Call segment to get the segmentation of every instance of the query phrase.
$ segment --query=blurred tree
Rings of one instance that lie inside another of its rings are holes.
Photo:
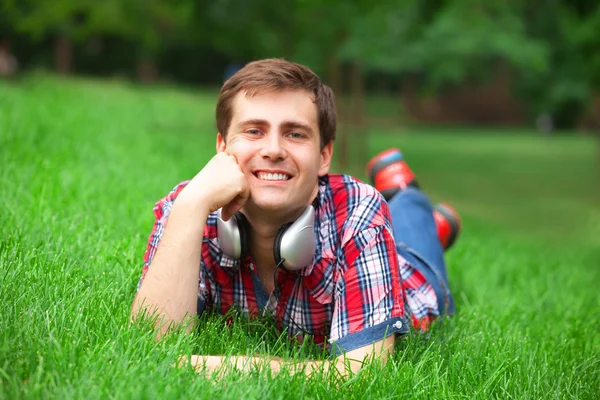
[[[582,70],[588,95],[585,102],[588,118],[600,136],[600,4],[596,1],[589,1],[579,0],[569,3],[572,8],[572,13],[565,13],[564,21],[565,25],[565,31],[569,33],[569,45],[573,47],[579,55],[579,59],[582,64]]]
[[[569,36],[572,46],[576,49],[582,60],[583,66],[582,70],[589,90],[585,108],[584,125],[595,131],[598,139],[596,144],[597,152],[597,160],[596,167],[600,177],[600,5],[597,1],[583,0],[578,0],[570,3],[572,12],[566,14],[565,18],[566,30],[571,33]]]
[[[190,69],[209,64],[208,57],[222,57],[211,70],[211,77],[218,77],[218,69],[229,61],[234,65],[265,57],[283,57],[308,65],[326,80],[340,98],[349,93],[350,101],[337,103],[341,122],[339,146],[343,164],[347,163],[348,146],[355,143],[364,150],[364,136],[346,135],[349,131],[364,131],[363,109],[366,77],[383,74],[401,83],[404,98],[414,89],[414,96],[425,93],[440,93],[466,84],[486,82],[501,73],[509,75],[532,115],[551,114],[559,126],[572,126],[578,121],[591,98],[598,98],[599,72],[600,4],[595,0],[574,0],[568,3],[555,0],[497,2],[477,0],[350,0],[342,2],[326,2],[319,0],[284,0],[277,2],[261,0],[91,0],[0,0],[1,33],[9,36],[15,33],[38,41],[41,49],[50,37],[54,41],[56,69],[63,72],[71,70],[73,46],[91,38],[117,45],[122,59],[128,48],[135,55],[141,80],[153,80],[158,74],[157,59],[166,71],[184,71],[178,66],[193,57]],[[105,68],[116,65],[113,61],[105,63]]]
[[[60,73],[66,74],[71,72],[72,66],[73,41],[77,41],[82,39],[84,24],[86,13],[92,2],[84,0],[77,1],[69,0],[57,0],[50,2],[42,0],[0,0],[0,9],[15,31],[29,36],[35,40],[41,40],[47,36],[52,36],[54,43],[54,62],[56,70]]]
[[[403,100],[425,93],[437,93],[469,83],[481,84],[505,73],[515,75],[523,71],[529,71],[534,74],[548,70],[548,47],[544,41],[530,36],[518,2],[505,3],[470,0],[443,1],[439,0],[418,1],[414,0],[400,1],[388,0],[371,9],[371,13],[364,16],[354,36],[350,37],[340,52],[343,59],[363,58],[366,73],[381,72],[399,77],[401,82]]]
[[[593,10],[596,6],[595,1],[579,0],[567,3],[554,0],[545,0],[539,3],[529,3],[524,7],[523,14],[527,22],[529,34],[545,42],[548,49],[548,63],[551,67],[541,71],[521,71],[517,87],[520,94],[527,102],[533,115],[547,114],[551,116],[555,126],[560,128],[573,127],[581,117],[589,100],[590,94],[590,76],[586,71],[590,62],[591,54],[585,54],[583,39],[587,30],[593,27]]]
[[[112,34],[120,37],[131,44],[136,52],[137,64],[137,74],[140,81],[145,82],[155,81],[158,77],[157,58],[163,49],[173,42],[185,42],[192,22],[191,18],[194,5],[193,0],[184,1],[170,0],[105,0],[93,4],[95,5],[89,8],[89,15],[86,24],[86,35]]]
[[[268,2],[260,0],[222,0],[218,1],[198,0],[195,9],[195,16],[203,18],[203,26],[196,27],[195,34],[201,36],[213,46],[230,57],[233,62],[243,62],[266,57],[290,57],[295,42],[294,35],[294,8],[297,0],[284,0],[276,2]]]

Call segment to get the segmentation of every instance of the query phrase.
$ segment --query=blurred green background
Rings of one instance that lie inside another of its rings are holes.
[[[55,0],[0,0],[0,76],[27,86],[36,81],[31,71],[49,71],[62,75],[80,75],[147,89],[174,88],[183,92],[203,93],[216,101],[217,91],[224,80],[247,62],[266,57],[281,57],[310,66],[336,93],[340,125],[336,145],[335,169],[364,178],[363,166],[373,153],[393,145],[402,147],[421,180],[428,184],[430,196],[459,204],[464,212],[475,210],[489,222],[527,227],[531,232],[551,232],[562,241],[565,236],[561,229],[590,233],[599,201],[600,138],[600,2],[592,0],[561,1],[401,0],[366,1],[266,0]],[[193,129],[188,126],[156,127],[177,131]],[[455,180],[440,171],[454,171]],[[451,165],[459,160],[460,172]],[[63,80],[63,91],[72,81]],[[498,175],[506,182],[499,188]]]
[[[364,123],[364,93],[376,93],[397,99],[394,114],[402,112],[404,117],[412,122],[508,125],[539,124],[545,132],[547,127],[592,129],[600,113],[600,3],[594,0],[489,1],[475,0],[363,0],[341,1],[302,0],[102,0],[0,0],[0,53],[13,55],[21,71],[39,67],[60,72],[137,79],[143,82],[162,81],[219,86],[225,77],[248,61],[268,57],[282,57],[311,66],[339,95],[349,95],[348,105],[340,110],[347,123],[360,126]]]

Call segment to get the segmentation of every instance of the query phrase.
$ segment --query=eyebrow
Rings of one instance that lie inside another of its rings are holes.
[[[243,129],[251,126],[264,127],[268,128],[272,125],[266,120],[262,119],[248,119],[241,122],[237,124],[237,130],[243,130]],[[313,134],[313,128],[309,125],[301,122],[295,121],[283,121],[280,125],[281,128],[285,130],[296,129],[301,129]]]
[[[270,123],[268,121],[261,119],[248,119],[250,120],[245,120],[238,123],[237,125],[237,129],[238,131],[251,126],[270,127]]]
[[[284,121],[281,125],[282,128],[287,130],[294,129],[299,129],[304,130],[310,133],[313,133],[313,130],[311,126],[307,124],[295,121]]]

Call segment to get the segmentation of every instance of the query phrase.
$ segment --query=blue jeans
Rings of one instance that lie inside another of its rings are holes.
[[[397,251],[403,257],[424,276],[434,289],[438,302],[438,308],[441,314],[445,313],[447,315],[453,314],[455,309],[454,300],[449,290],[448,280],[444,256],[444,250],[437,235],[437,231],[433,215],[433,208],[427,196],[421,190],[411,187],[407,187],[393,196],[388,203],[390,209]]]

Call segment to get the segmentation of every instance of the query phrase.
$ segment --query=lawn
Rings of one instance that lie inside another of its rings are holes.
[[[542,137],[529,130],[411,128],[373,129],[368,138],[368,154],[399,145],[433,201],[450,201],[463,215],[464,230],[456,246],[448,253],[450,281],[457,303],[457,314],[427,335],[412,334],[401,340],[391,362],[382,368],[371,364],[349,381],[341,382],[334,376],[293,376],[257,371],[249,375],[230,373],[218,381],[200,377],[190,369],[173,367],[179,354],[268,354],[293,359],[327,356],[311,346],[296,347],[259,323],[237,320],[226,329],[220,316],[204,317],[197,334],[174,333],[157,344],[149,327],[129,325],[128,314],[142,266],[142,257],[153,220],[152,206],[178,182],[192,177],[214,153],[214,93],[170,87],[141,88],[122,82],[68,79],[34,75],[12,83],[0,82],[0,188],[2,197],[0,225],[0,398],[343,398],[600,398],[600,201],[596,143],[588,136],[577,134]],[[364,179],[363,165],[356,161],[348,171]]]

